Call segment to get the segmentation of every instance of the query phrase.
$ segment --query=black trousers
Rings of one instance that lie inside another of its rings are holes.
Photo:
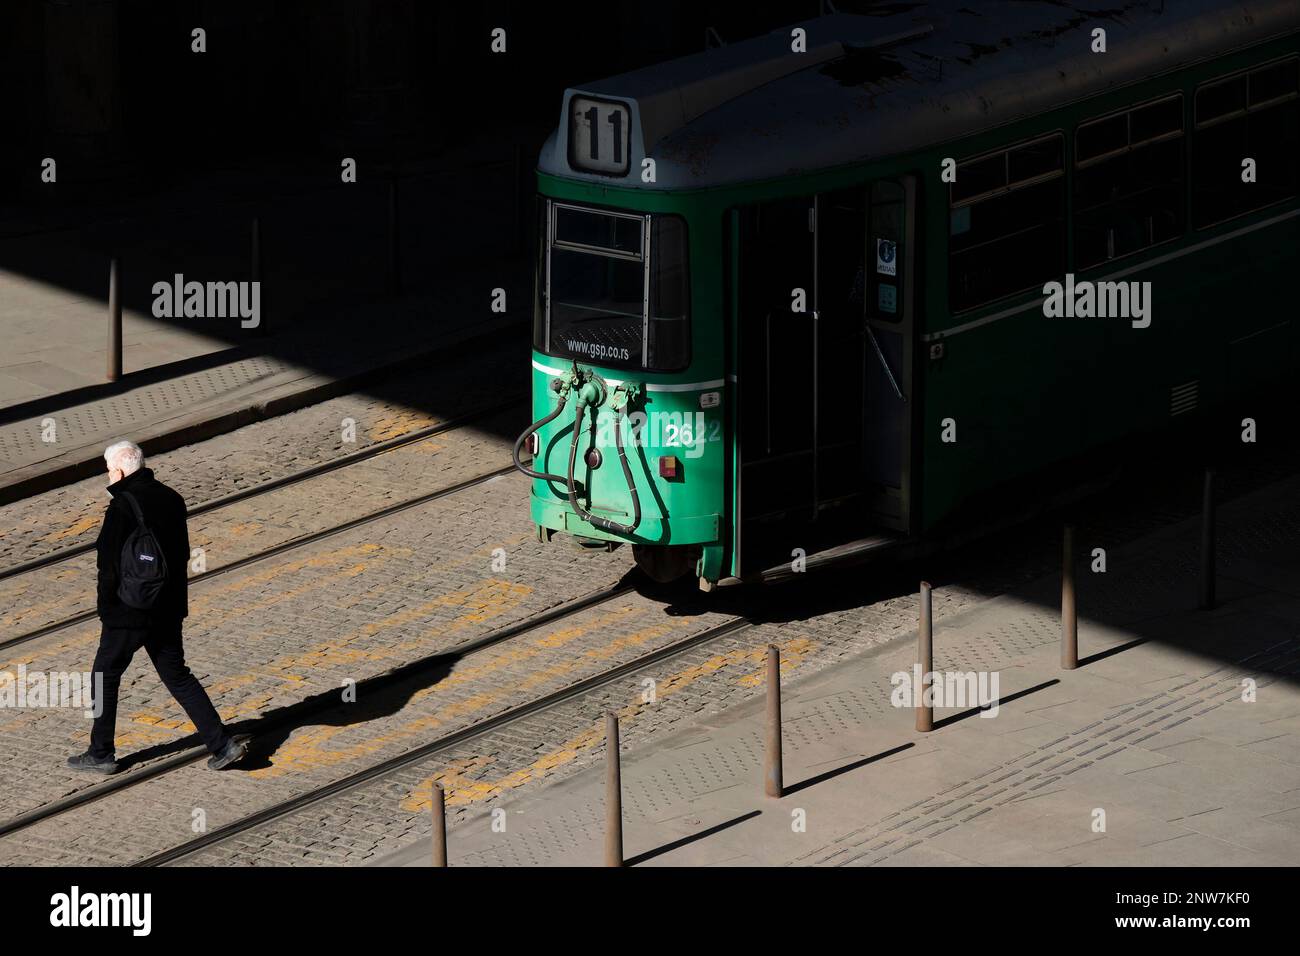
[[[122,677],[137,650],[143,646],[167,689],[183,708],[207,748],[214,754],[224,748],[230,738],[206,691],[185,664],[182,642],[182,622],[177,620],[151,625],[145,629],[103,627],[94,665],[94,673],[103,675],[102,708],[92,727],[90,753],[97,758],[113,757],[115,750],[114,740],[119,690]]]

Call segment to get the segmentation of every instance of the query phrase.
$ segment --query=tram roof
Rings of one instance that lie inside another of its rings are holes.
[[[1300,3],[1233,0],[1112,0],[1109,9],[1063,0],[935,0],[928,2],[882,4],[877,13],[833,15],[793,24],[770,34],[566,90],[560,124],[541,151],[539,170],[565,178],[650,189],[687,189],[785,177],[920,149],[1004,124],[1299,29]],[[573,169],[569,161],[570,102],[575,95],[625,104],[630,112],[627,175],[605,175]],[[1092,29],[1106,29],[1107,53],[1091,53]],[[791,52],[791,30],[806,30],[806,53]],[[641,182],[641,160],[655,158],[656,182]]]

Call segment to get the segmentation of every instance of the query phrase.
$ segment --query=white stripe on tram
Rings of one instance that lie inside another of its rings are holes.
[[[645,385],[646,391],[659,392],[684,392],[714,388],[721,388],[724,384],[724,380],[718,379],[702,382],[675,384],[664,384],[652,383]],[[557,376],[566,374],[569,370],[553,368],[532,360],[531,364],[534,369],[545,374]],[[623,380],[605,378],[606,384],[615,387],[623,384]]]

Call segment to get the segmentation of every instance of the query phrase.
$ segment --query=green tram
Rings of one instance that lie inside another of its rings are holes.
[[[531,516],[543,541],[562,531],[594,547],[631,542],[638,564],[660,581],[694,573],[706,591],[722,579],[754,577],[793,558],[934,539],[992,492],[1124,439],[1155,431],[1297,369],[1297,313],[1288,283],[1296,273],[1300,6],[1287,2],[1127,2],[1092,14],[1070,2],[909,3],[901,14],[824,16],[768,35],[565,91],[561,123],[541,152],[531,426],[516,443],[515,464],[532,477]],[[1049,305],[1055,281],[1064,287],[1064,312]]]

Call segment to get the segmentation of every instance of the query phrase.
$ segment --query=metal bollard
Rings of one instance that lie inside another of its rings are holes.
[[[777,645],[769,644],[767,651],[767,690],[764,789],[765,796],[779,798],[783,796],[783,764],[781,718],[780,673],[780,652]]]
[[[933,706],[925,703],[925,693],[931,682],[930,675],[933,669],[932,596],[930,583],[922,581],[920,585],[920,600],[918,634],[918,662],[921,674],[921,679],[916,702],[916,731],[921,732],[929,732],[933,730]]]
[[[618,718],[614,712],[606,712],[606,746],[607,752],[605,862],[605,866],[618,867],[623,866],[623,846],[621,800],[621,781]]]
[[[435,782],[432,786],[432,866],[437,867],[448,867],[447,855],[445,809],[445,793],[441,785]]]
[[[1216,597],[1216,560],[1214,470],[1207,468],[1204,475],[1201,534],[1201,557],[1200,608],[1204,610],[1214,609]]]
[[[1063,537],[1061,614],[1062,629],[1061,648],[1061,665],[1063,669],[1075,669],[1078,665],[1078,648],[1074,553],[1073,543],[1074,527],[1066,524]]]
[[[392,174],[389,179],[388,202],[389,264],[389,292],[395,296],[401,294],[400,246],[398,188],[396,175]]]
[[[114,255],[110,262],[109,291],[108,299],[109,314],[107,372],[107,382],[117,382],[122,376],[123,367],[122,358],[122,315],[120,285],[120,259]]]

